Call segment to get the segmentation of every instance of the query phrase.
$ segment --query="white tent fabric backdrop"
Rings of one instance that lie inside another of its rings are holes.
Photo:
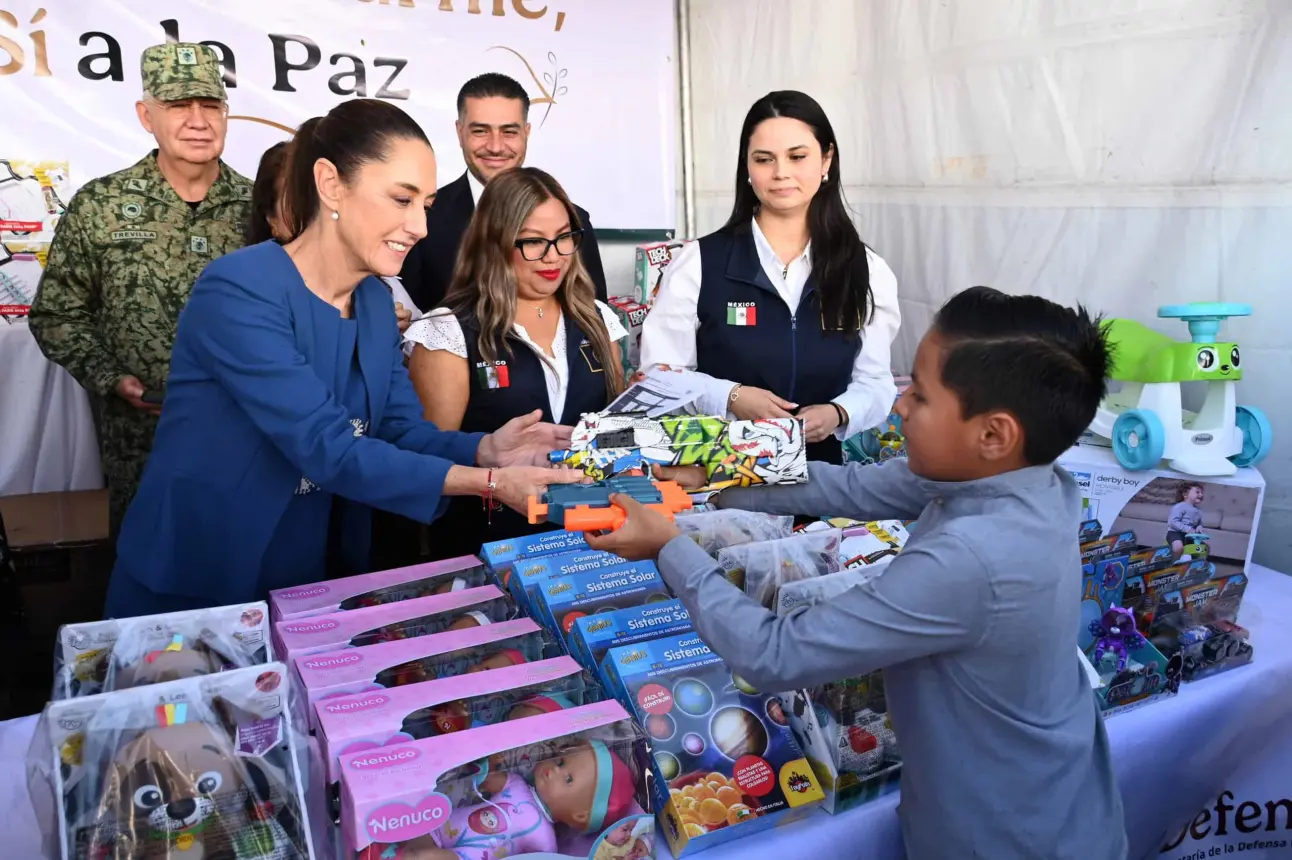
[[[1275,429],[1275,449],[1260,468],[1269,483],[1255,559],[1278,570],[1292,571],[1292,310],[1292,3],[1274,0],[691,0],[689,18],[697,236],[720,226],[729,212],[740,125],[750,103],[773,89],[800,89],[820,100],[836,129],[846,193],[866,241],[888,261],[898,276],[904,324],[894,349],[895,367],[905,370],[937,306],[958,290],[978,283],[1085,305],[1110,315],[1134,317],[1180,339],[1188,335],[1182,323],[1155,319],[1157,305],[1190,301],[1233,301],[1253,304],[1254,316],[1229,321],[1227,332],[1245,348],[1240,400],[1264,409]]]

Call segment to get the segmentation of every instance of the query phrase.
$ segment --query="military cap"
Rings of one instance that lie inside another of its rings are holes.
[[[191,43],[167,43],[146,48],[141,56],[141,75],[145,94],[161,102],[167,102],[198,98],[228,100],[217,55],[210,47]]]

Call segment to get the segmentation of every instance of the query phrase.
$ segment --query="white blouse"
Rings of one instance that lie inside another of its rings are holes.
[[[699,323],[697,309],[701,286],[701,258],[699,242],[692,242],[680,251],[665,270],[656,300],[642,326],[640,366],[648,367],[660,364],[691,371],[703,390],[699,405],[706,414],[726,415],[733,382],[696,371],[697,358],[696,333]],[[901,324],[896,277],[883,259],[868,250],[867,256],[874,307],[873,319],[863,327],[862,345],[855,360],[847,389],[833,400],[848,412],[848,426],[838,428],[834,435],[841,440],[882,423],[888,416],[898,393],[890,370],[890,346]],[[755,220],[751,226],[760,262],[775,289],[789,308],[796,308],[811,271],[811,246],[786,266],[778,258]]]
[[[514,333],[539,358],[544,374],[551,413],[558,422],[563,412],[569,384],[569,371],[564,318],[562,313],[551,347],[554,354],[549,355],[531,339],[524,327],[517,323],[512,324]],[[456,317],[446,308],[438,308],[426,317],[412,324],[403,336],[406,346],[419,345],[430,351],[446,351],[465,360],[468,354],[464,333]],[[626,338],[628,334],[612,309],[598,300],[597,306],[612,343]],[[611,368],[612,373],[620,368]]]

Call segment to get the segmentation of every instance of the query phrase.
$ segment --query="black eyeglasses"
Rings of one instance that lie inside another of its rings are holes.
[[[564,233],[551,240],[536,237],[519,239],[515,243],[515,247],[520,250],[523,258],[528,261],[538,261],[544,258],[550,248],[554,247],[560,256],[571,256],[580,246],[583,233],[581,229]]]

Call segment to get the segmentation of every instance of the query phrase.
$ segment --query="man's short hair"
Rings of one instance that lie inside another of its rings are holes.
[[[521,101],[524,116],[527,120],[530,103],[529,96],[521,85],[511,77],[498,73],[485,73],[467,81],[460,90],[457,99],[457,111],[460,118],[465,114],[466,100],[470,98],[490,98],[497,97]]]
[[[1098,406],[1106,393],[1106,379],[1112,363],[1101,317],[1092,317],[1084,307],[1068,308],[1038,296],[1013,296],[982,286],[965,290],[944,303],[932,325],[943,341],[941,382],[958,396],[965,420],[992,410],[1004,410],[1016,417],[1024,431],[1024,457],[1032,465],[1051,463],[1073,445],[1094,418]]]

